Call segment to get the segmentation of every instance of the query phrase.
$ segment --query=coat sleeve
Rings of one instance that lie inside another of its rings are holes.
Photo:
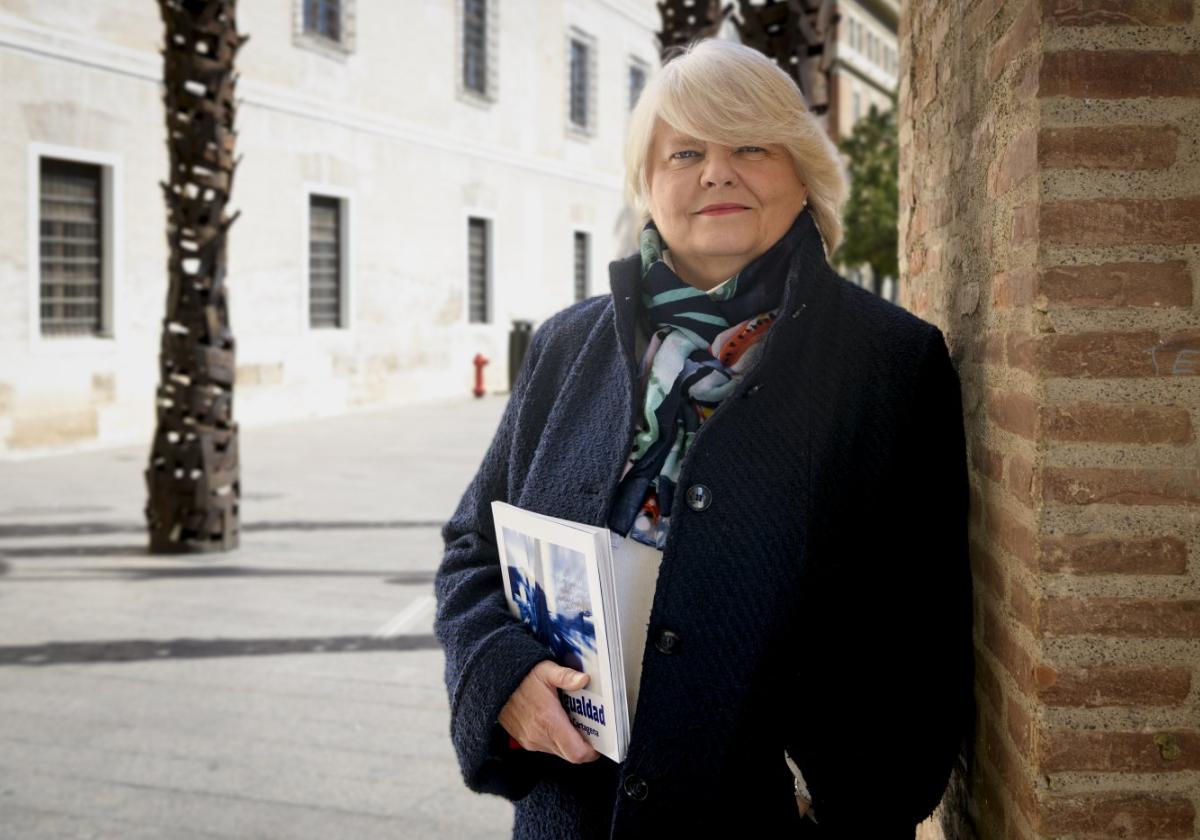
[[[960,385],[940,330],[928,328],[910,398],[894,413],[896,432],[888,470],[858,516],[875,519],[852,555],[845,557],[846,575],[819,622],[844,643],[819,646],[829,651],[811,672],[826,684],[817,693],[824,698],[793,736],[787,748],[805,775],[823,838],[913,838],[915,826],[936,808],[973,719],[972,599],[967,534],[969,497]]]
[[[496,432],[479,469],[454,512],[442,529],[445,551],[434,581],[437,604],[434,629],[445,655],[445,679],[449,696],[451,737],[466,785],[474,791],[497,794],[513,800],[526,796],[536,780],[542,754],[510,749],[497,715],[532,667],[553,655],[509,611],[505,597],[490,503],[494,500],[509,501],[516,466],[512,446],[545,338],[545,326],[535,334]]]

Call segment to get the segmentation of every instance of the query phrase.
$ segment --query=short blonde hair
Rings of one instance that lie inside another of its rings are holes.
[[[657,118],[679,131],[704,141],[735,147],[749,143],[782,145],[789,151],[801,181],[806,185],[808,206],[825,243],[827,255],[835,251],[842,237],[841,208],[846,196],[847,181],[838,151],[808,107],[793,79],[759,51],[728,40],[708,39],[696,42],[669,62],[648,82],[631,116],[625,151],[627,197],[644,224],[650,217],[647,161]]]

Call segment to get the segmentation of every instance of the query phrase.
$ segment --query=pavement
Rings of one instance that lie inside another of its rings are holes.
[[[0,838],[502,838],[510,836],[512,806],[502,798],[472,794],[462,783],[451,745],[442,653],[432,636],[433,576],[443,550],[439,532],[480,462],[504,406],[504,397],[444,401],[240,431],[242,530],[240,549],[222,554],[162,557],[147,554],[143,515],[147,446],[0,462]]]

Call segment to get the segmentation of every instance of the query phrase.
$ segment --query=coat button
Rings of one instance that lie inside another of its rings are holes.
[[[623,779],[622,789],[625,795],[634,800],[638,801],[642,801],[646,799],[648,795],[648,786],[645,780],[639,776],[630,774]]]
[[[695,511],[702,511],[708,508],[712,501],[712,493],[707,486],[700,484],[696,484],[689,487],[686,492],[686,501],[690,508]]]
[[[655,646],[658,651],[666,655],[670,655],[677,652],[681,643],[681,637],[673,631],[667,630],[660,631],[655,640]]]

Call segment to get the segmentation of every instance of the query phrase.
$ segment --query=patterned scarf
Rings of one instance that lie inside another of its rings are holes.
[[[643,360],[644,404],[631,455],[626,463],[609,516],[609,528],[645,544],[662,550],[668,534],[670,513],[681,464],[700,425],[734,389],[761,352],[761,343],[776,316],[786,278],[788,262],[801,237],[803,210],[790,230],[775,245],[735,275],[707,292],[688,285],[673,272],[669,255],[652,220],[641,234],[642,278],[642,303],[651,339]]]

